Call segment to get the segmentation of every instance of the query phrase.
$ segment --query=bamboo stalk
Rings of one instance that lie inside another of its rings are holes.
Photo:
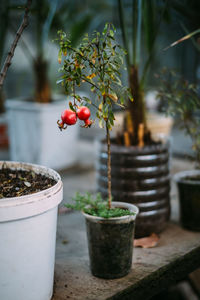
[[[130,112],[127,113],[126,122],[126,127],[129,133],[132,135],[134,134],[134,127],[131,116]]]
[[[129,132],[127,131],[125,131],[124,134],[124,143],[126,147],[130,147],[131,145]]]
[[[139,124],[138,133],[138,146],[140,147],[144,147],[144,124],[140,123],[142,124]]]

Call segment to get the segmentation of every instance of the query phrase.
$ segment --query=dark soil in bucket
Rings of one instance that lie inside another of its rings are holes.
[[[200,175],[195,175],[193,176],[189,176],[182,178],[186,181],[200,181]]]
[[[2,168],[0,171],[0,199],[4,198],[13,197],[17,197],[35,193],[49,188],[56,184],[56,181],[53,179],[40,174],[38,174],[32,171],[18,170],[12,170],[8,168]]]

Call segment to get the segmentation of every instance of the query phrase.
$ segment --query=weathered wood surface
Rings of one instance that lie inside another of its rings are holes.
[[[128,299],[147,299],[156,294],[169,285],[185,277],[186,275],[200,266],[200,233],[184,230],[171,222],[161,236],[158,246],[154,248],[148,249],[134,248],[132,272],[124,278],[112,280],[106,280],[95,278],[90,274],[89,265],[84,219],[79,213],[67,213],[69,214],[59,216],[58,225],[58,236],[56,261],[55,280],[54,295],[53,300],[62,300],[66,299],[83,300],[94,300],[117,299],[123,300]]]

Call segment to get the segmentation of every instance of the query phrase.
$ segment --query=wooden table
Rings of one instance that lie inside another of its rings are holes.
[[[94,300],[117,299],[121,300],[130,299],[140,299],[145,300],[150,298],[169,286],[184,278],[187,274],[200,267],[200,232],[193,232],[185,230],[174,223],[169,223],[166,229],[160,236],[158,247],[146,249],[136,248],[134,250],[132,271],[126,276],[120,279],[110,280],[105,280],[93,277],[90,272],[86,237],[84,220],[80,213],[68,213],[59,216],[58,223],[58,235],[56,261],[54,295],[53,300],[62,300],[66,299],[83,300]]]

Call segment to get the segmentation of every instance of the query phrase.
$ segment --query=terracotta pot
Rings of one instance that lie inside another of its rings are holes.
[[[132,264],[133,244],[135,221],[136,217],[138,213],[138,208],[135,206],[127,203],[113,202],[111,207],[118,207],[127,209],[135,213],[135,215],[130,215],[121,217],[111,218],[108,219],[99,217],[92,216],[88,214],[83,213],[85,217],[86,221],[87,232],[90,263],[91,271],[93,275],[101,278],[110,279],[119,278],[124,276],[128,274],[131,268]]]
[[[126,147],[113,144],[111,146],[112,185],[112,195],[114,201],[125,201],[134,204],[139,208],[140,212],[137,219],[136,231],[135,232],[136,237],[140,237],[147,236],[152,233],[159,233],[165,228],[170,215],[170,201],[169,194],[170,190],[169,167],[169,144],[166,142],[142,148],[134,147]],[[106,144],[101,143],[99,149],[99,163],[97,167],[98,171],[97,179],[98,183],[98,191],[101,192],[103,197],[107,197],[107,153]]]

